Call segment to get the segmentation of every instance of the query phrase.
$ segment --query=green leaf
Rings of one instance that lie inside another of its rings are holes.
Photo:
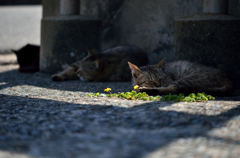
[[[194,98],[198,97],[195,95],[197,94],[192,93],[189,95],[189,97]]]

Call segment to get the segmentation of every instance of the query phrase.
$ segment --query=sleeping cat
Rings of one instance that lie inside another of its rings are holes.
[[[112,48],[107,50],[102,53],[97,53],[90,48],[88,48],[88,56],[81,60],[74,63],[63,71],[59,73],[52,76],[52,80],[55,81],[74,80],[79,78],[83,81],[131,81],[131,72],[129,68],[127,63],[128,61],[133,62],[141,66],[148,65],[148,59],[147,55],[144,51],[139,48],[131,46],[117,46],[119,47]]]
[[[165,95],[170,93],[173,94],[185,93],[185,94],[201,92],[205,92],[206,94],[219,95],[217,96],[230,95],[233,90],[233,85],[231,81],[227,77],[225,73],[217,69],[205,66],[199,64],[186,61],[178,61],[170,63],[166,63],[166,57],[157,64],[153,65],[140,67],[140,68],[130,62],[128,63],[132,73],[133,79],[133,84],[140,86],[139,91],[144,92],[150,95]]]

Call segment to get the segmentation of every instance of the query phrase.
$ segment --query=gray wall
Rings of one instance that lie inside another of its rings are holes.
[[[54,16],[58,16],[60,12],[60,0],[42,0],[43,10],[42,15],[43,17]]]
[[[174,61],[174,46],[173,27],[174,19],[190,15],[202,13],[202,1],[190,0],[121,0],[115,0],[114,2],[111,0],[82,0],[81,13],[84,14],[89,14],[97,16],[103,19],[102,49],[105,49],[114,46],[127,44],[139,46],[143,49],[148,52],[150,61],[151,64],[156,63],[162,59],[160,58],[167,57],[168,61]]]
[[[228,2],[228,14],[235,15],[236,16],[240,16],[240,0],[228,0],[229,4]]]
[[[81,14],[97,16],[103,20],[103,27],[101,40],[102,50],[119,45],[127,45],[125,44],[135,45],[143,49],[148,52],[151,64],[156,63],[166,56],[168,61],[174,61],[174,36],[173,38],[174,19],[196,14],[201,14],[202,12],[203,0],[113,0],[81,0]],[[52,0],[52,6],[47,8],[43,13],[43,16],[55,15],[59,14],[59,0]],[[240,0],[229,0],[229,14],[240,16]],[[44,5],[44,1],[50,1],[48,0],[42,0]],[[55,9],[53,6],[54,3]]]

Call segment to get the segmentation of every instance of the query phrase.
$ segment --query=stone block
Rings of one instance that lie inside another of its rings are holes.
[[[41,38],[40,61],[40,71],[47,73],[54,73],[63,69],[67,65],[69,65],[76,61],[80,60],[87,56],[87,47],[89,46],[97,50],[100,50],[100,40],[101,24],[101,20],[97,18],[90,16],[59,16],[55,17],[47,17],[42,19],[41,24]]]
[[[57,16],[60,15],[60,1],[58,0],[42,0],[43,9],[42,14],[43,19],[45,17],[53,16]]]
[[[174,34],[175,40],[175,60],[186,60],[194,62],[198,62],[202,64],[218,68],[226,72],[229,77],[234,83],[238,87],[240,87],[240,49],[240,18],[233,16],[221,14],[203,14],[199,15],[196,15],[175,20]]]

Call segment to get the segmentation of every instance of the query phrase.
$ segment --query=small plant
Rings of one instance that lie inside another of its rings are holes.
[[[212,95],[207,95],[204,93],[196,93],[198,94],[192,93],[185,97],[183,93],[181,93],[178,95],[173,95],[170,93],[171,94],[162,97],[161,100],[162,101],[168,101],[179,102],[183,101],[190,102],[202,101],[215,100],[215,97],[211,96]]]
[[[134,85],[134,90],[138,89],[139,87],[137,84],[135,87]]]
[[[161,100],[162,101],[171,101],[178,102],[183,101],[184,97],[184,95],[185,94],[181,93],[178,95],[172,95],[170,92],[169,94],[162,97]]]
[[[104,92],[110,92],[108,93],[113,94],[111,92],[111,88],[108,88],[104,89]]]
[[[196,93],[198,94],[192,93],[185,97],[183,93],[181,93],[178,95],[172,95],[171,93],[167,95],[160,97],[159,95],[157,96],[149,96],[146,92],[142,92],[136,93],[138,92],[134,91],[140,87],[137,85],[133,88],[136,89],[131,91],[133,92],[127,92],[125,93],[121,92],[115,93],[111,93],[111,88],[107,88],[103,90],[106,92],[108,92],[111,94],[101,94],[98,92],[99,93],[88,94],[88,97],[113,97],[124,98],[130,100],[135,100],[154,101],[164,101],[183,102],[183,101],[187,102],[206,101],[211,100],[215,100],[215,97],[211,96],[212,95],[207,95],[204,93]]]
[[[113,93],[109,92],[111,91],[111,88],[108,88],[103,91],[111,93],[109,94],[102,94],[98,93],[88,94],[88,97],[105,97],[103,96],[109,97],[113,97],[124,98],[130,100],[136,100],[153,101],[158,101],[160,100],[160,96],[150,96],[145,92],[141,92],[137,93],[136,91],[132,90],[132,92],[128,92],[124,93],[123,92]],[[136,88],[136,85],[134,88],[137,89],[138,87]]]

